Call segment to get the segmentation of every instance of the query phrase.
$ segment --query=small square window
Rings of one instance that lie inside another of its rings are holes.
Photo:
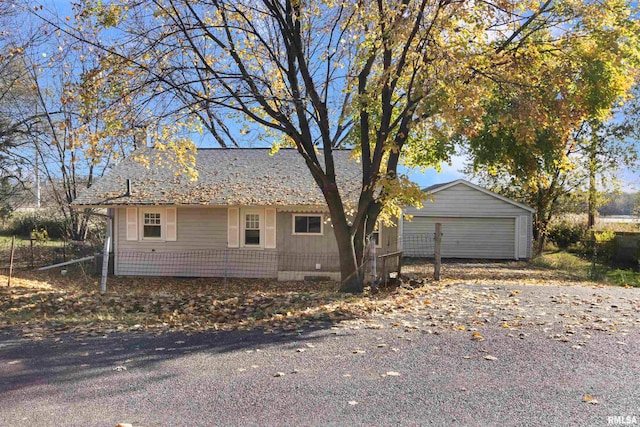
[[[380,246],[380,240],[379,232],[378,230],[374,230],[371,235],[371,242],[374,242],[376,247]]]
[[[370,236],[370,241],[373,242],[376,248],[381,248],[382,246],[381,234],[380,229],[380,225],[378,224],[377,223],[375,228],[372,232]]]
[[[322,216],[318,215],[294,215],[294,234],[322,234]]]

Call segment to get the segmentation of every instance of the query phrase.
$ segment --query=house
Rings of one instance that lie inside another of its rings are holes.
[[[338,251],[325,200],[297,150],[283,149],[271,155],[269,149],[199,149],[196,156],[197,182],[175,171],[165,159],[168,154],[144,147],[142,154],[149,159],[149,167],[131,157],[125,159],[80,195],[72,204],[76,207],[107,208],[113,220],[114,275],[275,278],[282,280],[301,280],[311,275],[340,280]],[[338,185],[346,203],[355,206],[361,185],[361,166],[350,158],[350,151],[337,150],[334,154]],[[381,229],[375,237],[379,251],[396,251],[397,227]]]
[[[441,254],[442,258],[507,259],[529,259],[532,255],[532,215],[536,210],[464,180],[460,179],[452,182],[434,185],[423,190],[431,195],[432,200],[427,200],[421,209],[411,207],[405,210],[405,214],[414,217],[410,220],[402,219],[399,225],[402,234],[403,248],[408,255],[416,251],[414,236],[434,235],[436,223],[442,223],[442,233]]]

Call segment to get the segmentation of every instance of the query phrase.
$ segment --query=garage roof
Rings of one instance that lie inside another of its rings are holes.
[[[434,194],[452,187],[456,185],[464,185],[500,200],[518,207],[526,210],[532,213],[535,213],[535,209],[523,204],[517,202],[477,185],[463,179],[459,179],[451,182],[436,184],[422,189],[424,190],[422,191]]]

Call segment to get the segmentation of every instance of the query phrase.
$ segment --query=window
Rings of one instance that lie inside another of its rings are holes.
[[[143,212],[143,239],[162,239],[162,220],[160,212]]]
[[[261,234],[260,213],[246,213],[244,217],[244,246],[261,246]]]
[[[377,224],[370,237],[370,241],[375,242],[375,247],[377,248],[381,248],[382,246],[381,233],[379,225]]]
[[[154,242],[177,241],[177,207],[126,207],[126,240],[131,241],[152,241]]]
[[[293,215],[293,235],[302,234],[319,235],[323,234],[323,220],[322,215]]]

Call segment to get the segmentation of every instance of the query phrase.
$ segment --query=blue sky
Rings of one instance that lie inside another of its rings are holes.
[[[401,167],[400,171],[408,174],[411,179],[416,182],[422,187],[450,181],[461,178],[470,179],[461,172],[464,165],[464,158],[457,156],[453,156],[451,165],[443,164],[442,169],[440,173],[433,169],[429,169],[424,172],[417,170],[410,170]],[[42,4],[47,11],[57,14],[61,17],[69,16],[73,15],[71,2],[67,0],[46,0],[37,4]],[[622,170],[617,178],[622,182],[622,191],[637,191],[640,186],[640,178],[636,171]],[[202,136],[196,143],[197,146],[211,146],[209,138]]]

